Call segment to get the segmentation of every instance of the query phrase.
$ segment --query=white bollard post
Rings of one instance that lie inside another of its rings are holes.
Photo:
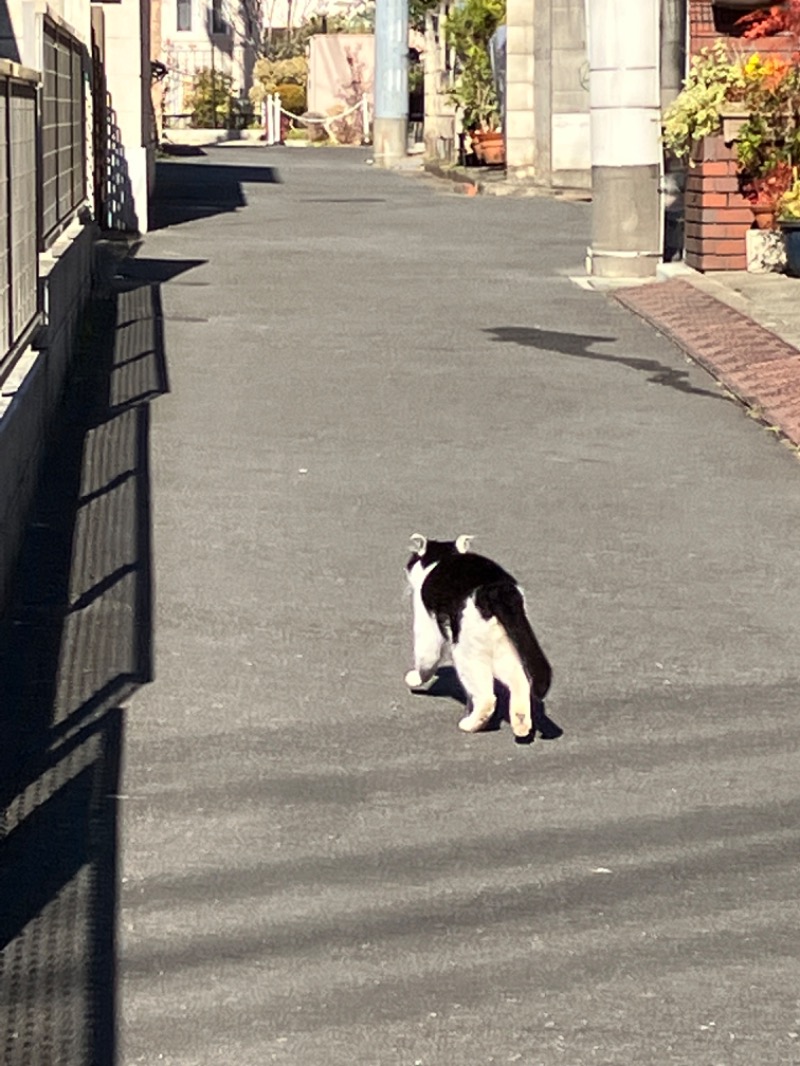
[[[265,99],[266,111],[266,144],[271,145],[274,143],[273,138],[273,117],[272,94],[268,94]]]
[[[275,138],[274,143],[278,144],[281,143],[281,98],[278,94],[274,94],[274,106],[275,110],[274,115],[274,124]]]
[[[362,97],[362,121],[363,139],[365,143],[371,143],[370,128],[370,122],[368,98],[365,93]]]

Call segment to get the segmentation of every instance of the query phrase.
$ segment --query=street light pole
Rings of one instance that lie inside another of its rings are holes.
[[[408,0],[376,0],[375,29],[375,62],[374,88],[375,109],[373,127],[374,161],[378,166],[391,167],[406,157],[408,136],[408,29],[409,23]]]

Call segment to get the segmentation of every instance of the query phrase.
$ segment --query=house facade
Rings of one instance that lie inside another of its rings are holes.
[[[163,110],[168,122],[188,112],[187,101],[201,70],[231,78],[233,95],[244,103],[253,82],[253,69],[260,52],[264,29],[263,9],[260,0],[158,0],[157,16],[154,20],[154,37],[158,39],[159,47],[152,57],[166,66],[167,74],[163,88]]]

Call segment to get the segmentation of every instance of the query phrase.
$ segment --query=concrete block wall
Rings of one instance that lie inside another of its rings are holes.
[[[506,134],[508,172],[510,177],[547,186],[591,188],[588,73],[585,0],[538,0],[534,5],[528,0],[507,0],[507,101]]]
[[[62,394],[82,315],[90,296],[94,237],[92,229],[75,222],[59,239],[47,255],[42,257],[40,268],[48,317],[45,338],[46,347],[39,350],[27,348],[4,384],[0,396],[0,615],[6,608],[21,542],[39,475],[41,461]]]

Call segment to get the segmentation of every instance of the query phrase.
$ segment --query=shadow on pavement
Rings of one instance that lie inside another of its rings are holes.
[[[115,1060],[117,797],[124,724],[121,702],[153,677],[149,444],[150,400],[168,391],[158,284],[144,280],[93,304],[86,319],[56,431],[45,457],[31,521],[26,532],[11,609],[0,627],[0,947],[5,1066],[44,1061],[79,1066],[112,1066]]]
[[[247,204],[243,188],[244,183],[277,184],[281,182],[275,168],[267,166],[208,163],[201,159],[194,158],[180,161],[161,160],[156,163],[155,193],[151,209],[150,229],[158,229],[237,210]]]
[[[454,699],[466,706],[468,701],[467,695],[453,667],[446,666],[439,668],[436,679],[428,689],[413,690],[413,695]],[[544,703],[533,697],[531,701],[531,709],[534,731],[527,740],[532,742],[536,733],[546,740],[556,739],[563,735],[563,730],[551,719],[547,716]],[[505,686],[495,681],[495,693],[497,704],[494,712],[483,732],[498,731],[504,722],[509,723],[509,692]]]
[[[684,393],[728,401],[728,397],[717,392],[695,387],[690,383],[688,371],[678,370],[653,359],[625,356],[591,350],[594,344],[610,344],[616,341],[616,337],[587,335],[541,329],[536,327],[495,327],[484,330],[496,341],[597,361],[613,363],[650,374],[647,380],[651,383],[666,386]]]

